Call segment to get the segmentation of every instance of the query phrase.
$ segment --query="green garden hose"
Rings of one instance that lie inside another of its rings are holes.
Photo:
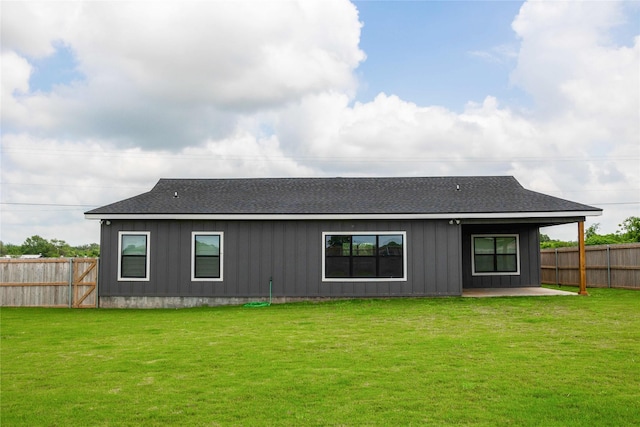
[[[244,307],[266,307],[271,305],[272,299],[272,278],[270,278],[269,283],[269,301],[261,301],[251,302],[244,304]]]

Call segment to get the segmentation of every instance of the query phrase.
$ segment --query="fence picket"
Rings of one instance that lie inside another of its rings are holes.
[[[97,259],[93,258],[61,259],[46,259],[0,259],[0,306],[57,307],[63,307],[88,308],[97,306]]]
[[[603,287],[633,289],[640,289],[640,243],[632,244],[586,246],[587,287]],[[578,272],[578,247],[568,247],[564,248],[548,249],[541,250],[541,275],[542,283],[562,285],[577,286],[579,281]]]

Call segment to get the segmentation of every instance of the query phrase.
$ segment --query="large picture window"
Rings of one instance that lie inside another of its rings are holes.
[[[219,232],[192,232],[192,281],[221,281],[223,268],[222,255],[223,233]]]
[[[519,274],[519,244],[518,235],[472,235],[472,249],[473,275],[517,274]]]
[[[149,281],[150,241],[150,232],[133,232],[121,231],[119,234],[119,251],[118,274],[118,280],[123,281]]]
[[[346,280],[355,281],[382,280],[406,280],[406,232],[364,232],[360,233],[324,232],[323,237],[324,244],[323,251],[323,281],[342,281]]]

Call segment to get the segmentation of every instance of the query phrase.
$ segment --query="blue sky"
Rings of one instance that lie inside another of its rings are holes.
[[[31,59],[34,68],[29,81],[31,91],[52,92],[54,85],[68,85],[75,81],[79,81],[83,80],[83,76],[78,69],[78,64],[73,52],[72,48],[61,43],[52,43],[55,50],[53,54],[49,56]]]
[[[83,218],[83,211],[144,192],[160,178],[197,177],[514,175],[526,188],[606,209],[602,217],[588,219],[587,225],[600,222],[603,233],[613,232],[626,217],[640,214],[640,2],[407,1],[367,1],[325,0],[275,3],[198,1],[172,2],[2,2],[2,146],[0,154],[0,241],[18,243],[35,234],[79,244],[98,241],[98,225]],[[553,238],[576,239],[575,226],[546,230]]]
[[[468,101],[481,102],[488,95],[492,95],[511,103],[527,105],[529,101],[525,93],[509,83],[509,72],[514,64],[514,58],[506,56],[508,52],[515,54],[518,44],[516,36],[510,25],[523,2],[437,1],[412,1],[402,2],[362,1],[356,3],[364,26],[362,30],[361,47],[367,54],[367,58],[358,69],[362,85],[358,93],[357,99],[364,102],[369,101],[380,92],[396,94],[405,100],[422,105],[439,105],[460,112]],[[503,56],[493,50],[502,48]],[[484,52],[487,56],[479,56],[478,52]]]

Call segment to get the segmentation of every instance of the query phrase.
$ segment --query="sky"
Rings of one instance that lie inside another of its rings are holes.
[[[587,218],[587,227],[597,223],[601,234],[616,232],[624,218],[640,215],[640,3],[609,1],[311,1],[117,1],[57,2],[1,1],[0,241],[17,244],[34,235],[78,245],[99,241],[99,222],[84,219],[84,211],[149,191],[160,178],[511,175],[528,189],[604,209],[603,216]],[[542,229],[551,238],[577,240],[576,224]]]

